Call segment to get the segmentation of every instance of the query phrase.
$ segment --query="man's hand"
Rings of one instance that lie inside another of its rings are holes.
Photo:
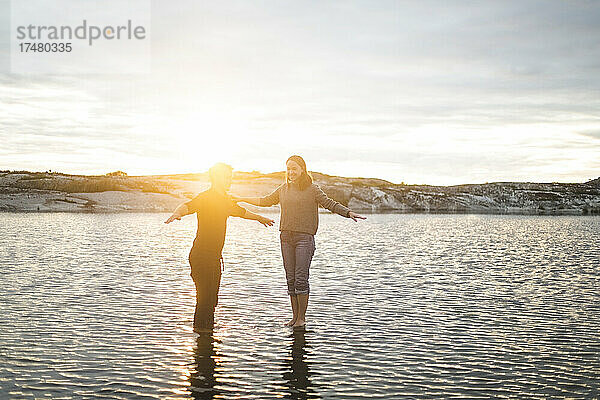
[[[271,226],[274,224],[274,220],[252,212],[246,209],[244,216],[241,217],[245,219],[255,220],[266,226],[266,227]]]
[[[165,224],[169,224],[175,220],[179,220],[184,216],[190,214],[190,213],[186,204],[187,203],[183,203],[176,208],[173,213],[165,222]]]
[[[173,214],[163,223],[168,224],[174,221],[175,220],[181,220],[181,217],[176,215],[177,214]]]
[[[260,216],[259,220],[258,218],[257,220],[266,227],[271,226],[273,226],[274,222],[275,221],[266,217]]]
[[[352,219],[356,222],[358,219],[362,219],[364,220],[367,218],[365,217],[364,217],[351,211],[348,213],[348,217]]]

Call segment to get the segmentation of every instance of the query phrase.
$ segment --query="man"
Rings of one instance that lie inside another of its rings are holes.
[[[189,257],[191,268],[191,275],[196,287],[196,307],[194,317],[194,333],[211,332],[214,325],[214,313],[218,300],[218,292],[220,283],[222,259],[221,254],[225,239],[227,218],[233,216],[259,221],[265,226],[272,226],[275,221],[251,212],[237,205],[229,196],[227,192],[231,186],[232,176],[232,169],[229,165],[218,163],[209,169],[209,174],[211,185],[209,189],[199,194],[191,201],[181,204],[164,223],[168,224],[188,214],[196,213],[198,222],[197,233]]]

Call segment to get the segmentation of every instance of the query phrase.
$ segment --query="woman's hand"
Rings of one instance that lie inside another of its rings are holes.
[[[348,213],[348,217],[352,219],[356,222],[359,219],[365,220],[367,218],[365,217],[364,217],[351,211]]]

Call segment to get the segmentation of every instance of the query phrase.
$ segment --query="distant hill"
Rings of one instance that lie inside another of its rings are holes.
[[[593,180],[591,180],[585,183],[588,185],[595,186],[600,186],[600,177]]]
[[[575,215],[600,214],[600,178],[584,183],[539,183],[505,182],[444,186],[394,184],[384,180],[372,178],[353,178],[332,176],[316,172],[312,176],[329,196],[355,210],[363,212],[415,212],[448,213],[549,214],[570,214]],[[0,171],[0,211],[58,211],[83,212],[170,212],[179,204],[208,187],[208,177],[206,173],[142,176],[130,176],[120,171],[101,176],[70,175],[54,172]],[[235,172],[231,193],[247,196],[260,196],[268,194],[284,181],[284,172],[264,174],[256,172]]]

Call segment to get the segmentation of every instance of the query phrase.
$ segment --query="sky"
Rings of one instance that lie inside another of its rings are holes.
[[[102,174],[120,169],[132,175],[202,172],[219,160],[230,164],[237,170],[270,172],[283,170],[290,154],[301,154],[311,170],[333,175],[382,178],[396,183],[445,185],[504,181],[583,182],[600,176],[600,4],[592,1],[301,1],[181,1],[151,3],[151,72],[127,74],[109,73],[34,75],[0,72],[0,170],[55,171],[82,174]],[[8,35],[7,17],[0,17],[0,35]]]

